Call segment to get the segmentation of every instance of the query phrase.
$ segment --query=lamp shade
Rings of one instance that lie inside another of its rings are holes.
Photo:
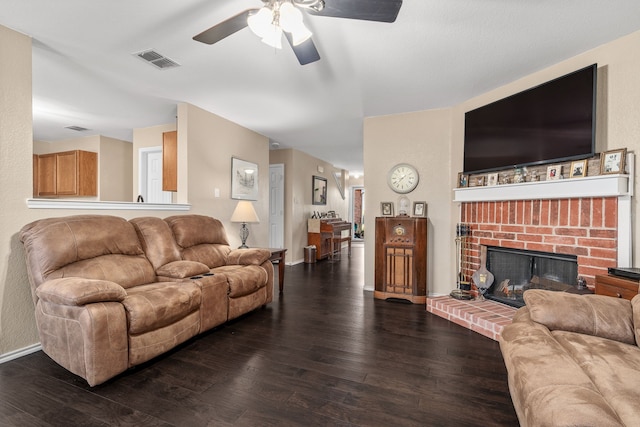
[[[259,219],[253,205],[250,201],[239,201],[231,217],[231,222],[248,223],[259,223]]]

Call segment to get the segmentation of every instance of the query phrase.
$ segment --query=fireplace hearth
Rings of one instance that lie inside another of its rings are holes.
[[[524,307],[523,293],[528,289],[543,289],[555,291],[577,293],[588,292],[582,282],[579,284],[577,257],[572,255],[489,246],[487,246],[487,268],[494,276],[494,282],[485,295],[486,298],[516,307]]]

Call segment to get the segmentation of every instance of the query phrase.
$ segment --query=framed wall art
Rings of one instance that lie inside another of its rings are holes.
[[[381,215],[384,216],[393,216],[394,214],[394,207],[393,202],[381,202]]]
[[[468,187],[469,183],[468,180],[469,176],[461,172],[459,172],[458,175],[458,188],[464,188]]]
[[[563,166],[559,165],[548,166],[547,171],[546,179],[547,181],[552,180],[559,180],[562,175],[562,167]]]
[[[312,205],[326,205],[327,201],[327,179],[322,177],[316,176],[312,176]]]
[[[601,153],[601,174],[619,174],[624,173],[625,161],[626,153],[626,149],[618,149]]]
[[[231,174],[231,198],[241,200],[250,200],[254,201],[258,200],[258,165],[247,161],[232,157]]]

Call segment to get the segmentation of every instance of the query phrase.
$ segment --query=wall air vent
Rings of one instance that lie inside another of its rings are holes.
[[[172,60],[152,49],[143,51],[132,54],[159,69],[164,69],[173,68],[181,65]]]
[[[90,130],[89,129],[79,126],[67,126],[64,128],[80,132],[86,131]]]

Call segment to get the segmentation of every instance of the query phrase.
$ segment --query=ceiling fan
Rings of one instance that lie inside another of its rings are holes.
[[[319,60],[320,56],[311,38],[311,33],[304,24],[302,10],[311,15],[373,21],[390,23],[395,21],[403,1],[399,0],[261,0],[265,5],[261,8],[254,8],[245,10],[212,27],[193,37],[197,41],[208,44],[213,44],[248,26],[257,35],[267,44],[277,48],[281,48],[281,40],[284,35],[301,65],[305,65]]]

